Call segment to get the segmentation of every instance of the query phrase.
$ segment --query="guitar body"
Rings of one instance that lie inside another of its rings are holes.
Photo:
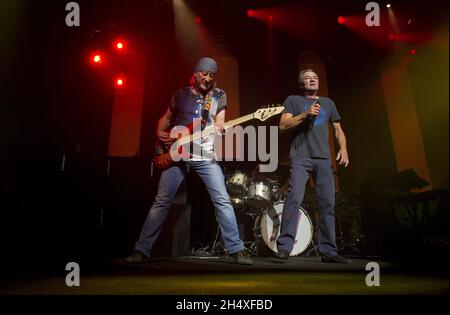
[[[178,139],[174,139],[170,144],[166,144],[157,139],[154,150],[154,155],[153,162],[157,168],[162,169],[160,170],[165,170],[169,168],[175,164],[175,163],[171,157],[170,149],[173,142],[179,140],[183,137],[179,133]],[[176,130],[181,127],[188,129],[190,136],[193,132],[193,128],[194,128],[193,123],[186,126],[175,126],[170,130],[165,131],[170,134],[172,129]],[[181,145],[178,149],[178,154],[180,155],[183,153]]]
[[[165,170],[169,168],[174,165],[175,162],[172,159],[170,153],[170,148],[167,148],[167,146],[159,141],[157,141],[155,145],[154,155],[153,162],[157,168],[162,169],[160,170]]]

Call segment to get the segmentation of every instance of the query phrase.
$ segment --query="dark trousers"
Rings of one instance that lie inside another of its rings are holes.
[[[277,248],[291,253],[297,232],[297,226],[300,219],[298,210],[302,203],[304,198],[305,188],[310,172],[315,180],[315,193],[319,212],[318,233],[318,249],[321,254],[327,256],[335,256],[337,253],[335,230],[335,215],[334,211],[335,201],[335,188],[333,172],[331,160],[327,159],[303,158],[291,158],[289,188],[284,205],[282,217],[281,231],[277,243]]]

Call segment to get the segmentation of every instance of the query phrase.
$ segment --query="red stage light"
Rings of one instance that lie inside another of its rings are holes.
[[[126,46],[126,42],[123,40],[116,40],[114,43],[114,45],[115,49],[119,51],[123,51],[124,50]]]
[[[99,64],[103,63],[103,55],[99,53],[94,53],[91,57],[91,62],[95,64]]]
[[[198,24],[200,24],[202,21],[200,16],[196,16],[195,18],[195,22]]]
[[[345,20],[345,18],[341,16],[339,16],[337,20],[339,24],[344,24]]]
[[[269,22],[272,22],[273,21],[273,17],[271,14],[268,18]]]
[[[415,48],[411,50],[410,53],[411,55],[415,55],[417,51],[416,50]]]
[[[115,82],[116,87],[119,88],[123,87],[125,83],[125,79],[122,77],[118,77]]]
[[[247,16],[249,17],[253,17],[255,15],[255,11],[251,9],[247,10]]]

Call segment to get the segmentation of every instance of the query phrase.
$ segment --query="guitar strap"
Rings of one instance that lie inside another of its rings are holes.
[[[208,121],[209,115],[209,111],[211,106],[212,98],[210,94],[208,93],[205,98],[205,100],[202,111],[202,131],[206,126]]]

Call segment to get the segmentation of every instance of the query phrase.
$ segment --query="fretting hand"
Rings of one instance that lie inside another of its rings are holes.
[[[226,133],[226,127],[224,122],[222,121],[216,121],[215,124],[216,129],[218,133],[218,134],[223,135]]]

